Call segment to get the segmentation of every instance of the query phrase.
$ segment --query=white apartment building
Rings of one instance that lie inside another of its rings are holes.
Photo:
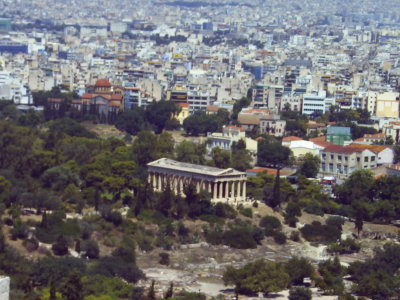
[[[305,114],[310,115],[316,112],[320,112],[320,113],[324,114],[326,110],[326,92],[321,90],[318,94],[314,93],[315,94],[305,94],[303,95],[302,114]]]

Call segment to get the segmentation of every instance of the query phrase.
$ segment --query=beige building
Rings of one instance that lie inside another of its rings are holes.
[[[201,165],[180,162],[164,158],[148,163],[148,181],[152,186],[154,191],[163,192],[168,185],[177,194],[184,195],[184,189],[186,185],[191,184],[195,185],[197,192],[204,190],[209,192],[212,201],[223,201],[235,203],[246,200],[246,173],[235,170],[231,168],[223,169]]]
[[[399,143],[400,139],[400,122],[398,122],[392,121],[394,122],[389,122],[389,123],[384,125],[383,130],[384,134],[387,139],[391,138],[394,142],[395,143]]]
[[[284,135],[286,126],[286,120],[280,120],[280,116],[278,115],[272,115],[270,116],[261,117],[260,120],[260,133],[264,133],[278,137],[282,137]]]
[[[321,161],[320,172],[324,174],[336,175],[339,177],[346,177],[355,171],[363,169],[369,169],[377,167],[378,160],[376,154],[369,149],[365,149],[346,146],[336,145],[332,145],[327,147],[320,152],[320,157]]]
[[[376,104],[376,116],[379,117],[394,118],[398,118],[399,116],[399,93],[387,92],[382,93],[377,95]]]

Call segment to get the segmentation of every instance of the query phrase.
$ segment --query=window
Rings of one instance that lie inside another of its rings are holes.
[[[375,156],[371,156],[371,162],[374,162],[375,160]]]
[[[365,157],[364,158],[364,162],[368,162],[369,160],[367,156]]]
[[[324,152],[322,155],[322,159],[326,159],[326,154]]]
[[[357,157],[357,162],[360,162],[360,157]]]
[[[338,155],[338,160],[342,160],[342,156],[340,155]]]
[[[344,160],[347,161],[348,161],[348,156],[344,156]]]
[[[329,171],[332,172],[333,172],[333,165],[331,162],[329,165]]]
[[[331,160],[335,159],[334,158],[334,155],[332,153],[330,156]]]

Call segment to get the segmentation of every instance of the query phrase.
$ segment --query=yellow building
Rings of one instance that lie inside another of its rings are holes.
[[[377,95],[376,104],[376,116],[379,117],[385,117],[398,118],[399,116],[399,93],[389,92],[385,92]]]

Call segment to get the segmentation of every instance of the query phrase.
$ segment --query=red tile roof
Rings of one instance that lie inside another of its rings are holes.
[[[258,167],[260,168],[255,168],[246,170],[246,172],[253,173],[259,173],[264,172],[270,175],[275,175],[277,174],[277,170],[276,169],[268,168]],[[293,173],[290,171],[285,170],[281,170],[280,173],[280,175],[289,175]]]
[[[338,153],[351,154],[355,152],[361,152],[365,149],[359,148],[346,146],[336,145],[331,145],[327,147],[322,151],[327,152]]]
[[[286,142],[292,141],[303,140],[302,138],[295,136],[287,136],[289,137],[285,137],[281,140],[284,141],[288,141]]]
[[[334,145],[333,143],[324,141],[313,141],[313,143],[317,145],[325,148],[329,146]]]
[[[326,136],[318,136],[320,137],[310,138],[309,141],[314,142],[321,142],[321,141],[325,142],[326,140]]]
[[[110,84],[109,80],[102,78],[104,79],[101,79],[97,80],[95,86],[98,87],[111,87],[111,82]]]
[[[389,146],[381,145],[370,145],[362,144],[352,143],[348,146],[352,147],[364,149],[368,149],[375,153],[378,153],[388,148],[390,148]]]

